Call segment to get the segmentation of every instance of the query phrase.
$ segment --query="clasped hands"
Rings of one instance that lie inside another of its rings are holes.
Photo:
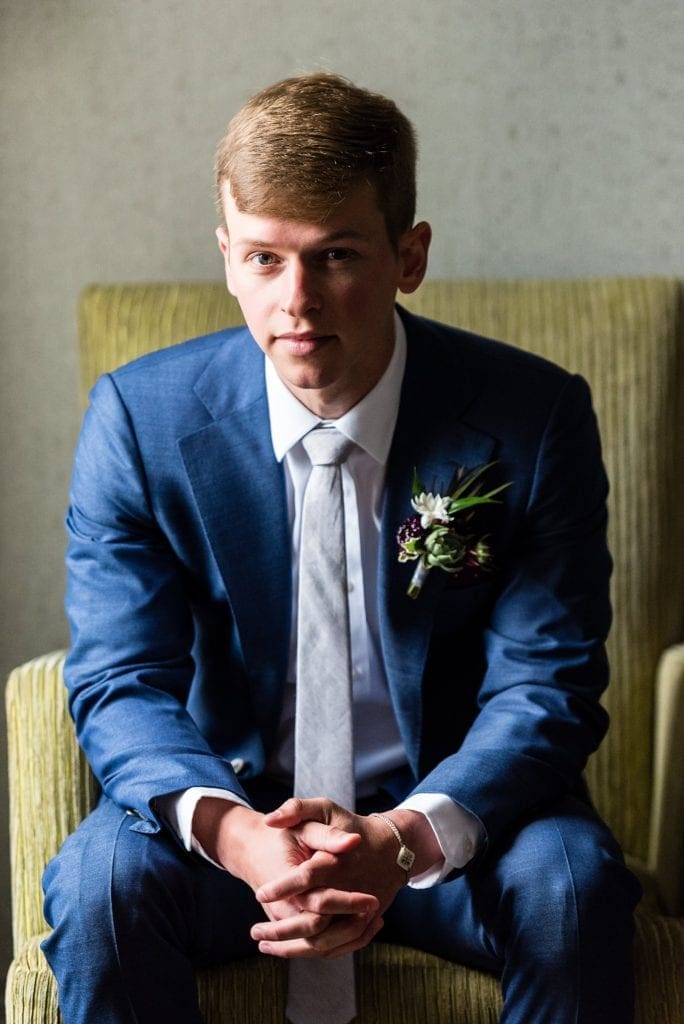
[[[266,816],[243,806],[205,797],[197,806],[193,828],[206,851],[229,871],[249,883],[269,919],[252,926],[251,935],[263,953],[281,957],[337,957],[365,947],[383,926],[383,914],[407,880],[405,872],[396,864],[397,842],[386,822],[371,816],[357,815],[324,798],[304,799],[292,798]],[[409,844],[414,843],[419,854],[416,865],[430,866],[441,854],[424,815],[406,810],[390,812]]]

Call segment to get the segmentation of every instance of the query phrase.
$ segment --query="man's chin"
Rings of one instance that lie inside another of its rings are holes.
[[[319,391],[333,386],[340,376],[339,370],[330,364],[331,360],[317,359],[315,351],[311,357],[302,356],[291,358],[271,358],[274,368],[279,377],[290,391]]]

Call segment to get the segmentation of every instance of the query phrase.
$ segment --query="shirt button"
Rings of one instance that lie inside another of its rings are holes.
[[[355,589],[353,581],[349,580],[347,583],[347,589],[348,593],[352,593]]]

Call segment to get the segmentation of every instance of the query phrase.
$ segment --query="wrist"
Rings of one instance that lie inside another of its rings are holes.
[[[242,804],[215,797],[203,797],[198,802],[193,816],[192,834],[209,857],[237,877],[246,880],[250,861],[251,840],[264,815]]]
[[[398,845],[398,851],[396,854],[395,864],[404,872],[404,883],[407,884],[411,878],[410,873],[415,860],[415,854],[406,844],[403,837],[394,821],[386,815],[374,811],[370,816],[383,822],[391,832]]]
[[[414,859],[408,873],[410,879],[422,874],[435,865],[443,862],[443,854],[434,832],[426,816],[418,811],[407,809],[393,809],[384,813],[384,817],[390,819],[398,830],[404,845],[414,854]]]

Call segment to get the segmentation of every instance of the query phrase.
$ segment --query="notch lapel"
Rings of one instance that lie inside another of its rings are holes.
[[[409,598],[406,593],[416,562],[398,562],[397,528],[413,511],[410,504],[414,467],[428,490],[446,493],[460,467],[470,470],[493,459],[497,440],[469,426],[463,417],[480,386],[459,358],[457,338],[446,338],[434,324],[425,323],[401,310],[407,333],[407,362],[395,432],[388,462],[379,565],[378,593],[381,642],[390,690],[404,743],[414,772],[418,772],[421,734],[421,686],[436,606],[448,575],[443,572],[430,572],[417,600]]]
[[[205,371],[194,389],[213,417],[212,422],[178,441],[180,450],[202,522],[222,578],[234,617],[249,679],[258,685],[253,707],[263,733],[268,738],[276,729],[288,664],[291,603],[290,543],[284,473],[273,453],[264,378],[263,357],[246,329],[243,336],[232,336]]]

